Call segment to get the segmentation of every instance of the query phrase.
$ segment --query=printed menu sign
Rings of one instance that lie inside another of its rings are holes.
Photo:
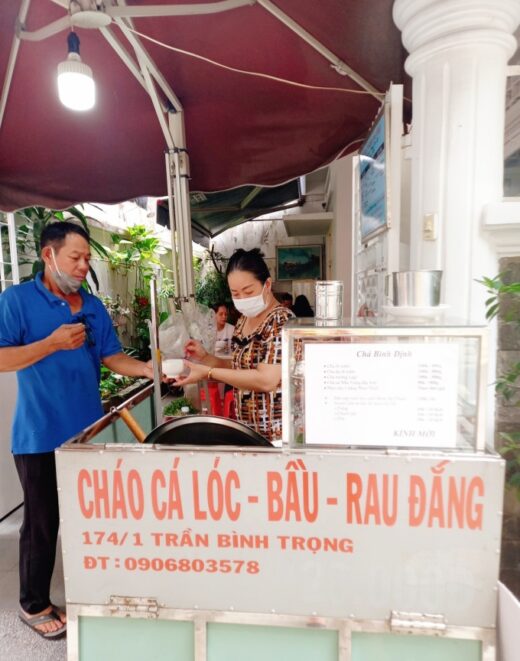
[[[362,344],[307,344],[305,348],[305,436],[307,444],[336,444],[382,446],[437,447],[456,447],[457,388],[458,376],[458,346],[447,342],[431,344],[401,343],[383,344],[368,343]]]
[[[448,455],[440,451],[386,455],[383,451],[345,452],[341,450],[278,451],[273,448],[160,448],[114,444],[101,450],[98,445],[72,444],[56,450],[66,601],[70,605],[124,603],[114,615],[131,614],[130,597],[156,602],[158,619],[173,616],[162,609],[182,609],[214,620],[218,611],[243,620],[258,614],[304,617],[307,626],[323,626],[322,617],[385,621],[392,609],[413,613],[441,613],[452,626],[491,627],[496,614],[496,591],[499,557],[496,551],[501,529],[500,509],[503,490],[503,462],[495,456]],[[144,618],[155,613],[141,609]]]

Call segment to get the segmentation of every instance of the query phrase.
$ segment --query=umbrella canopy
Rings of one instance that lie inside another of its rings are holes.
[[[274,186],[310,172],[358,146],[376,113],[389,82],[404,82],[404,55],[399,32],[392,22],[392,0],[276,0],[272,3],[369,84],[365,87],[332,67],[330,61],[263,6],[262,0],[221,13],[121,19],[140,34],[135,35],[183,106],[190,167],[190,190],[210,192],[248,185]],[[37,204],[59,209],[81,201],[112,203],[144,195],[161,196],[167,194],[164,159],[165,141],[150,97],[110,44],[108,36],[115,37],[135,61],[135,55],[120,25],[113,22],[104,31],[78,28],[82,60],[92,68],[98,92],[95,109],[78,114],[64,108],[57,99],[56,66],[66,58],[67,29],[37,41],[21,40],[10,83],[4,90],[5,111],[0,124],[0,208],[6,211]],[[28,0],[10,0],[0,8],[0,78],[8,79],[10,53],[20,7]],[[66,0],[31,0],[23,28],[30,33],[66,16]],[[174,5],[173,0],[129,0],[121,6],[116,2],[104,1],[108,9]],[[183,5],[197,5],[193,0],[181,0]]]

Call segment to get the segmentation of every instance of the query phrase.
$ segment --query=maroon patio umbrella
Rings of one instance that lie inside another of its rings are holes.
[[[272,3],[366,81],[369,92],[350,77],[338,74],[329,61],[258,1],[222,13],[180,16],[131,18],[134,30],[164,45],[136,36],[184,107],[187,146],[190,160],[190,189],[209,192],[245,185],[275,185],[309,172],[358,147],[382,101],[374,91],[385,92],[390,82],[403,82],[404,51],[391,15],[393,0],[276,0]],[[57,97],[56,66],[66,58],[68,28],[38,41],[21,40],[10,85],[5,87],[5,108],[0,127],[0,208],[7,211],[35,204],[61,208],[83,201],[112,203],[144,195],[161,196],[166,194],[164,155],[165,142],[150,98],[98,29],[79,30],[82,60],[92,68],[97,88],[97,104],[91,112],[75,113],[62,107]],[[9,0],[0,7],[0,77],[5,81],[18,13],[25,0]],[[31,0],[23,28],[30,33],[66,16],[66,0]],[[129,8],[176,4],[174,0],[126,0]],[[133,52],[119,25],[113,22],[106,28],[129,52]],[[237,70],[264,74],[302,84],[298,87],[275,79],[242,73]],[[108,10],[120,7],[116,1],[104,1]],[[197,5],[193,0],[182,0],[183,5]]]

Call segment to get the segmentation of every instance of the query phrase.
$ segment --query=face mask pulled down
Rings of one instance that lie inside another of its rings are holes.
[[[78,292],[83,282],[67,274],[61,272],[58,267],[56,261],[55,253],[52,247],[51,251],[56,271],[50,271],[52,277],[54,281],[63,294],[68,295]]]
[[[267,307],[267,303],[264,301],[263,294],[265,287],[265,283],[262,292],[258,295],[241,299],[231,298],[236,309],[242,314],[247,317],[254,317],[262,313]]]

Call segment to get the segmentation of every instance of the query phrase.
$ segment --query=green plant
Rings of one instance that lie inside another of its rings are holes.
[[[516,493],[516,497],[520,502],[520,432],[514,432],[512,433],[502,433],[503,444],[500,450],[500,453],[506,461],[506,482]]]
[[[486,309],[486,319],[491,320],[499,314],[500,304],[505,296],[509,296],[516,297],[520,295],[520,282],[505,283],[506,274],[501,273],[493,278],[482,277],[478,282],[486,287],[490,297],[485,301]],[[509,322],[515,322],[520,324],[520,308],[514,308],[506,312],[503,316],[504,321]]]
[[[112,320],[116,326],[121,318],[128,318],[130,314],[130,310],[124,306],[119,294],[114,298],[108,295],[100,295],[99,297],[103,303]]]
[[[161,244],[159,239],[153,236],[153,232],[149,230],[143,225],[135,225],[127,228],[123,234],[110,234],[114,248],[106,247],[107,256],[110,266],[119,272],[126,273],[131,270],[136,270],[136,289],[143,289],[155,271],[162,268],[159,255],[165,254],[166,250]]]
[[[100,392],[102,399],[108,399],[130,385],[135,382],[134,378],[119,375],[113,372],[106,367],[102,365],[101,368]]]
[[[151,276],[163,268],[159,257],[167,251],[161,244],[159,239],[143,225],[135,225],[127,228],[123,234],[111,234],[113,247],[106,248],[110,267],[116,271],[127,275],[131,272],[135,272],[135,280],[136,284],[132,301],[130,305],[133,315],[134,329],[132,341],[141,359],[148,359],[150,355],[149,346],[150,342],[148,322],[151,318],[151,308],[149,294],[149,284]],[[166,288],[167,294],[158,293],[163,296],[173,294],[173,282],[166,277],[163,281],[162,289]],[[159,324],[167,316],[167,312],[160,312]]]
[[[190,414],[198,413],[198,411],[191,403],[186,397],[183,397],[172,400],[163,410],[163,415],[168,416],[177,416],[181,414],[181,410],[184,406],[188,408]]]
[[[508,274],[502,273],[493,278],[484,277],[478,282],[486,287],[489,296],[485,303],[486,307],[486,319],[491,320],[500,314],[501,319],[506,323],[520,326],[520,282],[505,282],[508,278]],[[507,433],[501,432],[500,436],[502,440],[502,446],[499,450],[500,454],[506,459],[506,482],[509,487],[515,490],[518,499],[520,500],[520,432]],[[502,396],[506,401],[516,406],[520,406],[520,362],[516,362],[504,373],[499,375],[495,383],[496,392]]]
[[[71,207],[65,211],[56,211],[38,206],[23,209],[17,212],[17,216],[22,222],[18,225],[16,242],[17,246],[18,260],[20,266],[31,265],[31,274],[21,278],[22,282],[33,279],[37,273],[44,270],[44,265],[40,257],[41,245],[41,234],[47,225],[54,222],[68,220],[71,216],[79,220],[84,229],[89,232],[86,216],[82,213],[78,207]],[[107,256],[105,248],[90,236],[90,244],[94,251],[103,258]],[[95,271],[90,267],[90,275],[97,289],[99,289],[99,283]]]
[[[229,305],[231,302],[231,295],[224,274],[212,266],[204,272],[201,268],[195,270],[195,298],[198,303],[205,305],[209,307],[221,302]]]
[[[493,278],[482,277],[478,282],[486,287],[490,297],[485,301],[486,309],[486,319],[491,320],[500,313],[504,322],[520,326],[520,282],[505,283],[508,274],[500,274]],[[495,384],[497,392],[510,402],[519,398],[520,388],[518,384],[520,377],[520,361],[511,366],[508,371],[498,377]],[[520,405],[520,401],[514,401],[515,405]]]
[[[163,274],[162,281],[158,292],[158,296],[161,301],[165,301],[169,298],[175,297],[175,289],[173,279],[170,278],[169,275],[172,271],[168,269]]]

